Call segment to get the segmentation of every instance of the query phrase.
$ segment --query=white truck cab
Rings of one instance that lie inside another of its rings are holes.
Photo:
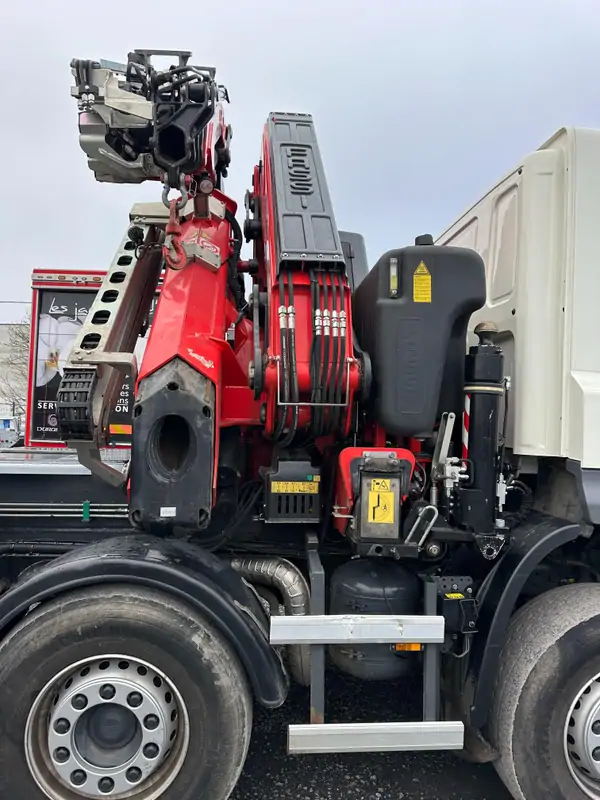
[[[485,259],[488,291],[486,307],[472,316],[471,329],[482,319],[492,320],[499,326],[507,373],[511,378],[507,444],[520,459],[523,471],[537,471],[540,458],[567,459],[567,467],[582,483],[590,523],[600,524],[600,471],[600,424],[600,268],[597,239],[600,233],[600,131],[574,127],[561,128],[537,150],[529,154],[437,238],[436,244],[474,248]]]

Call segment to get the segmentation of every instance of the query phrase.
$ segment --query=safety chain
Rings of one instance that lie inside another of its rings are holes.
[[[163,255],[168,266],[174,270],[180,270],[187,264],[187,255],[180,238],[182,234],[182,229],[179,221],[178,204],[177,200],[173,199],[170,203],[170,209],[169,220],[166,226],[165,232],[166,234],[163,246]]]
[[[168,266],[174,270],[181,270],[187,263],[187,255],[181,240],[182,230],[178,213],[184,209],[189,199],[189,195],[187,187],[185,174],[181,172],[179,190],[181,195],[179,199],[169,201],[168,197],[171,187],[167,181],[163,187],[162,202],[170,210],[168,223],[165,230],[165,240],[163,246],[163,256]]]

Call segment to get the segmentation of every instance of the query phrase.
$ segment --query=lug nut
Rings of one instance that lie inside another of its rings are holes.
[[[592,726],[592,730],[593,734],[598,735],[600,735],[600,720],[596,720],[593,724]]]
[[[72,707],[76,710],[80,711],[85,709],[88,705],[88,701],[85,695],[79,694],[74,696],[71,702]]]
[[[157,757],[159,753],[159,748],[157,744],[153,743],[149,743],[143,748],[143,753],[146,758],[153,759]]]
[[[143,699],[142,695],[138,692],[131,692],[127,698],[128,705],[135,708],[139,707],[143,703]]]
[[[127,780],[131,783],[138,783],[142,776],[142,773],[140,769],[136,767],[132,767],[127,770],[126,775]]]
[[[100,689],[99,693],[100,697],[104,700],[110,700],[114,698],[116,693],[115,687],[109,684],[104,684]]]
[[[106,794],[111,792],[114,788],[114,781],[109,777],[102,777],[98,783],[98,787],[99,791]]]
[[[159,720],[157,716],[153,714],[148,714],[144,719],[144,727],[149,730],[155,730],[159,724]]]
[[[56,720],[54,724],[54,730],[57,734],[62,735],[66,734],[70,729],[70,724],[68,720],[63,718],[59,718],[61,719]]]
[[[82,770],[76,770],[71,773],[70,779],[73,785],[77,786],[81,786],[86,782],[87,778],[87,774]]]
[[[70,758],[70,753],[68,749],[63,747],[59,747],[54,752],[54,760],[59,763],[65,763]]]

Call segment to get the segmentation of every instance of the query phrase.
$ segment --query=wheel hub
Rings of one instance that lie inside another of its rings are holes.
[[[166,787],[159,779],[159,772],[171,783],[183,763],[183,758],[176,758],[182,732],[188,735],[187,711],[182,724],[182,701],[176,690],[164,676],[148,664],[129,657],[114,656],[88,660],[66,671],[40,695],[30,714],[26,735],[28,762],[36,781],[53,800],[66,800],[74,797],[148,800],[160,796]],[[44,768],[51,771],[54,780],[50,783],[44,775]]]
[[[600,676],[597,676],[581,690],[571,708],[566,722],[564,734],[564,743],[568,766],[574,779],[587,796],[593,800],[600,800]]]

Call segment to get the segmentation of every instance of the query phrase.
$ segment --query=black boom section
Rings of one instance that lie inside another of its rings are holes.
[[[357,287],[353,297],[354,326],[361,348],[369,354],[373,368],[375,412],[379,421],[390,434],[409,436],[429,436],[432,432],[440,411],[460,414],[462,410],[467,328],[470,316],[484,305],[486,297],[485,270],[483,260],[475,251],[464,248],[428,245],[417,245],[389,251],[383,256]]]
[[[179,526],[190,529],[204,529],[210,521],[212,502],[214,448],[215,388],[213,383],[182,360],[176,358],[140,382],[134,412],[131,469],[130,513],[133,524],[151,531]]]
[[[267,120],[272,174],[272,188],[275,217],[276,262],[279,270],[282,266],[292,267],[300,261],[317,261],[325,268],[344,264],[344,255],[329,193],[312,117],[306,114],[272,113]]]

